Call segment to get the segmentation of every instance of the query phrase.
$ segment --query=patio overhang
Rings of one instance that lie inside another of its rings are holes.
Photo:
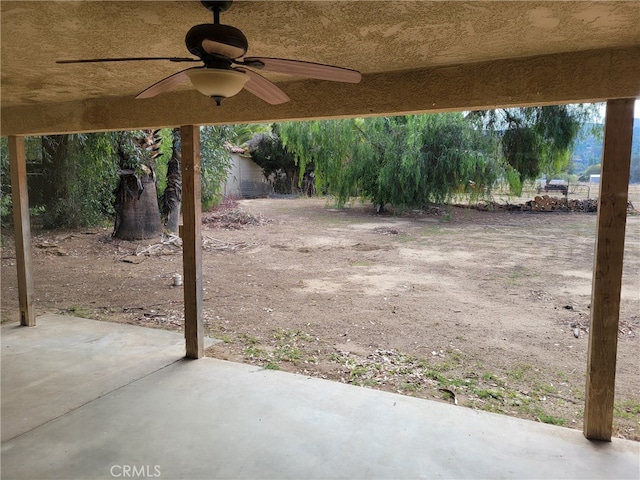
[[[132,129],[174,127],[181,125],[230,124],[378,115],[489,109],[504,107],[603,102],[611,98],[633,98],[640,95],[640,46],[561,53],[396,71],[365,73],[360,84],[340,84],[317,80],[288,80],[278,84],[292,99],[288,103],[272,106],[246,92],[225,100],[222,106],[216,107],[212,100],[194,91],[171,92],[151,99],[138,100],[131,96],[111,96],[70,101],[2,107],[2,135],[38,135]]]
[[[1,135],[27,135],[197,125],[491,108],[495,107],[603,101],[612,98],[627,98],[640,96],[640,32],[640,7],[636,1],[577,2],[573,1],[472,2],[446,1],[237,1],[221,15],[221,22],[241,29],[249,40],[248,56],[282,57],[356,68],[364,75],[361,84],[346,84],[261,72],[290,95],[291,101],[274,107],[244,91],[216,108],[212,100],[194,90],[188,82],[152,99],[136,100],[135,95],[166,76],[196,64],[178,64],[164,61],[75,64],[56,64],[57,60],[115,57],[159,56],[188,57],[184,36],[193,25],[211,22],[211,14],[197,1],[114,1],[107,4],[85,1],[36,2],[4,0],[0,6],[2,15],[1,48],[2,68]]]
[[[224,22],[241,28],[254,43],[249,54],[289,58],[335,64],[360,70],[364,74],[362,84],[352,85],[269,75],[292,98],[290,103],[272,107],[244,92],[215,108],[211,100],[186,87],[148,100],[135,100],[136,93],[176,70],[173,64],[57,65],[57,59],[142,55],[185,55],[182,37],[190,26],[210,20],[199,2],[1,2],[2,16],[2,61],[1,134],[10,136],[12,187],[22,325],[34,325],[29,223],[23,136],[46,134],[179,126],[191,140],[183,143],[185,235],[185,299],[187,356],[195,358],[202,356],[200,233],[197,125],[479,109],[512,106],[608,101],[594,273],[585,435],[590,439],[611,440],[618,316],[634,98],[640,97],[640,3],[633,1],[575,2],[456,2],[372,2],[355,0],[324,2],[239,2],[224,14]]]

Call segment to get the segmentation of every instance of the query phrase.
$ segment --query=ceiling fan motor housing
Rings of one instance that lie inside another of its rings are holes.
[[[203,47],[203,42],[207,40],[234,48],[234,53],[231,59],[236,59],[245,55],[248,49],[248,41],[245,35],[238,29],[232,26],[219,24],[201,24],[193,27],[189,30],[186,36],[185,41],[187,48],[191,53],[201,58],[216,52],[207,52]],[[227,52],[219,54],[228,58]]]

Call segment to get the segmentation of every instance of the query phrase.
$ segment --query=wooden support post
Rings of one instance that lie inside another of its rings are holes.
[[[202,277],[201,236],[201,196],[200,135],[198,126],[183,126],[180,131],[181,137],[182,159],[181,167],[182,172],[183,252],[183,262],[186,357],[196,359],[204,356],[204,334],[202,310],[203,302]]]
[[[17,270],[20,317],[20,324],[24,326],[36,326],[33,304],[34,287],[33,283],[31,249],[31,238],[25,149],[23,137],[10,136],[8,140],[9,145],[11,187]]]
[[[592,284],[591,317],[589,336],[586,396],[583,433],[588,439],[610,441],[612,434],[616,361],[621,287],[628,193],[633,122],[634,99],[620,99],[607,101],[604,144],[598,205],[596,241]]]

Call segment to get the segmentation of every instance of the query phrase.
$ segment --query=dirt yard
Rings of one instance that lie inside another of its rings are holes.
[[[204,315],[207,334],[223,341],[206,350],[209,356],[441,401],[578,429],[582,428],[592,269],[596,214],[487,212],[461,208],[435,208],[428,212],[376,215],[371,205],[355,203],[342,210],[331,209],[323,199],[262,199],[240,201],[237,205],[206,214],[203,229]],[[175,243],[113,241],[108,228],[88,231],[60,232],[35,231],[33,244],[37,314],[51,312],[180,331],[183,321],[181,288],[173,286],[173,274],[182,273],[180,246]],[[631,213],[628,218],[615,403],[615,435],[640,441],[640,338],[640,215]],[[2,231],[2,322],[18,320],[15,256],[11,232]]]

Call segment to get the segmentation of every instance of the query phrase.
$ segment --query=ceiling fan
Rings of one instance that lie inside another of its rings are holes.
[[[270,104],[281,104],[290,100],[285,92],[253,69],[299,76],[309,78],[351,83],[358,83],[361,79],[361,74],[355,70],[317,63],[279,58],[259,57],[244,57],[248,49],[248,41],[243,32],[232,26],[220,24],[220,13],[226,11],[231,6],[232,1],[203,1],[202,4],[213,13],[213,23],[196,25],[188,31],[185,40],[188,51],[199,58],[181,57],[136,57],[63,60],[55,62],[61,64],[136,61],[167,60],[173,62],[202,62],[203,66],[192,67],[168,76],[139,93],[135,98],[150,98],[168,90],[189,79],[198,91],[210,97],[219,105],[224,99],[235,95],[240,92],[243,88]]]

